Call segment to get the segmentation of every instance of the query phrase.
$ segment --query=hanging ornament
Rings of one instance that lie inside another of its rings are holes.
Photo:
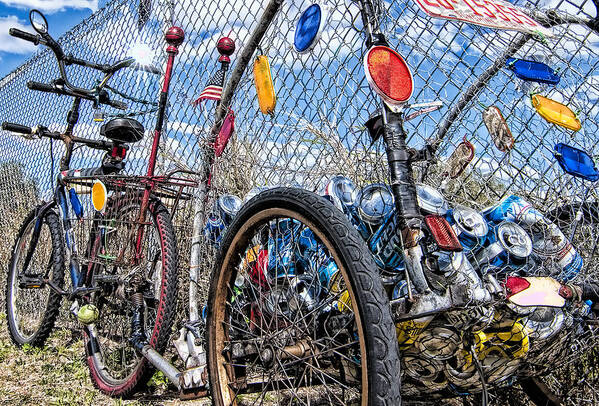
[[[551,99],[545,97],[538,94],[531,95],[531,105],[535,108],[539,115],[549,122],[573,131],[577,131],[581,129],[581,123],[577,116],[570,108],[565,105]]]
[[[220,157],[229,141],[234,131],[235,114],[230,108],[227,114],[220,129],[218,136],[216,138],[214,146],[214,153],[216,158]]]
[[[513,136],[500,110],[495,106],[489,106],[483,112],[483,119],[488,131],[491,136],[496,147],[502,152],[507,152],[512,149],[515,141]]]
[[[306,53],[312,50],[321,37],[328,15],[328,9],[317,3],[311,5],[301,14],[296,26],[294,37],[294,46],[297,52],[302,53]]]
[[[508,58],[506,62],[506,67],[513,71],[516,76],[522,80],[555,85],[560,82],[560,78],[552,68],[543,63],[530,60],[525,60],[512,58]]]
[[[152,6],[151,4],[151,0],[139,0],[138,9],[138,22],[137,20],[138,32],[143,28],[150,18]]]
[[[557,143],[554,148],[554,155],[562,169],[568,174],[588,180],[593,181],[599,180],[599,174],[594,161],[589,154],[582,150],[562,143]]]
[[[274,114],[276,103],[276,97],[269,64],[268,59],[266,55],[258,55],[254,63],[254,76],[256,91],[260,109],[263,114]]]
[[[452,179],[457,178],[467,167],[474,157],[475,149],[473,145],[464,137],[462,142],[456,146],[455,150],[452,153],[447,161],[446,165],[447,169],[445,175]]]

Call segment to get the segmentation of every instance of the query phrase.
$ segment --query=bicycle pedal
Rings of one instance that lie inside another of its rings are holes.
[[[23,289],[27,289],[42,288],[45,286],[45,282],[40,278],[21,276],[19,282],[19,288]]]
[[[99,315],[99,310],[95,305],[91,304],[86,304],[80,308],[77,314],[77,318],[80,323],[87,325],[94,323],[98,319]]]

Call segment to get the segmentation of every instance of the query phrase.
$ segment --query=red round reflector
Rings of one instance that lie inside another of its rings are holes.
[[[367,53],[364,59],[365,70],[368,81],[373,90],[383,98],[388,104],[397,105],[405,102],[411,97],[413,90],[413,80],[411,72],[405,60],[396,52],[390,48],[385,46],[373,46]]]

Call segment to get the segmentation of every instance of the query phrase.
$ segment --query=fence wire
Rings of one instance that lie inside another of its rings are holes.
[[[551,28],[555,36],[529,38],[512,57],[544,62],[557,70],[561,79],[556,86],[521,81],[504,64],[452,122],[445,122],[465,91],[524,34],[429,18],[412,2],[392,1],[380,2],[380,25],[391,44],[409,63],[415,79],[413,102],[442,100],[441,110],[418,117],[406,124],[410,147],[421,147],[446,127],[437,162],[429,168],[416,167],[416,175],[424,184],[443,189],[447,199],[480,210],[512,194],[523,197],[542,213],[574,213],[580,201],[599,202],[595,184],[565,175],[553,156],[554,144],[562,142],[585,150],[594,157],[598,153],[599,113],[599,36],[583,25],[564,24]],[[293,50],[294,25],[308,2],[285,2],[260,44],[260,51],[269,58],[278,103],[272,116],[260,113],[250,65],[244,74],[231,106],[235,113],[235,135],[214,167],[212,199],[226,193],[244,198],[254,187],[292,185],[319,192],[334,175],[346,175],[359,187],[389,180],[382,141],[373,143],[364,124],[380,105],[363,75],[362,58],[366,50],[358,7],[352,1],[326,0],[331,12],[320,41],[310,53],[300,55]],[[143,57],[164,69],[165,57],[164,31],[173,24],[183,28],[187,36],[176,59],[165,128],[159,152],[157,174],[176,169],[200,171],[202,151],[213,123],[213,102],[192,105],[219,66],[215,42],[224,35],[236,41],[237,51],[231,56],[233,66],[263,10],[262,2],[222,1],[202,4],[189,0],[154,0],[148,21],[141,25],[138,1],[114,0],[58,39],[67,54],[100,63],[110,63],[128,56]],[[27,140],[3,131],[0,140],[0,226],[4,232],[0,260],[5,265],[21,220],[41,200],[49,200],[64,147],[54,140]],[[54,130],[64,129],[71,98],[26,90],[27,81],[49,83],[60,76],[53,54],[45,48],[0,81],[0,120],[32,126],[42,124]],[[140,121],[146,129],[144,140],[132,145],[127,158],[127,174],[144,174],[156,115],[150,103],[157,100],[162,77],[124,69],[110,81],[114,98],[130,104],[126,113]],[[452,386],[475,392],[472,375],[448,381],[436,374],[446,367],[419,354],[409,354],[403,359],[409,379],[404,392],[416,396],[424,390]],[[549,123],[537,114],[530,101],[534,92],[568,105],[578,115],[583,127],[577,133]],[[577,280],[598,277],[595,257],[597,212],[590,210],[586,221],[575,230],[574,244],[586,263]],[[182,204],[175,216],[181,255],[181,313],[185,312],[186,284],[185,277],[192,231],[193,204]],[[531,10],[556,9],[574,16],[594,18],[596,10],[592,0],[518,0],[513,3]],[[499,109],[507,122],[516,143],[507,153],[497,148],[483,120],[483,112],[493,105]],[[449,156],[464,139],[473,144],[476,154],[470,166],[456,179],[445,178]],[[95,122],[92,104],[84,102],[75,135],[98,140],[100,124]],[[95,71],[77,66],[67,67],[72,83],[89,88],[102,78]],[[101,163],[101,154],[81,147],[74,154],[71,168],[95,167]],[[578,380],[589,362],[589,357],[551,382],[557,391]],[[214,254],[212,245],[202,240],[202,286],[206,286]],[[547,368],[546,350],[532,349],[532,370]],[[510,361],[493,370],[499,380],[516,372],[521,365]],[[577,344],[564,339],[557,355]],[[108,117],[124,113],[105,107],[102,112]],[[587,400],[593,390],[583,389],[579,390]],[[436,378],[422,376],[427,367]],[[456,332],[445,333],[452,341]]]

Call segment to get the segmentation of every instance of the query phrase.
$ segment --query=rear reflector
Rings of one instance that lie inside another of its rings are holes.
[[[385,46],[373,46],[367,53],[364,59],[364,65],[367,79],[372,89],[383,98],[384,101],[391,105],[396,106],[408,101],[412,94],[413,90],[413,80],[411,72],[405,60],[396,52],[390,48]]]
[[[431,232],[437,244],[441,250],[457,252],[464,250],[453,229],[443,216],[435,215],[425,216],[425,221]]]
[[[519,277],[515,277],[509,276],[505,283],[506,293],[507,299],[514,295],[525,290],[530,286],[530,282],[523,278]]]

